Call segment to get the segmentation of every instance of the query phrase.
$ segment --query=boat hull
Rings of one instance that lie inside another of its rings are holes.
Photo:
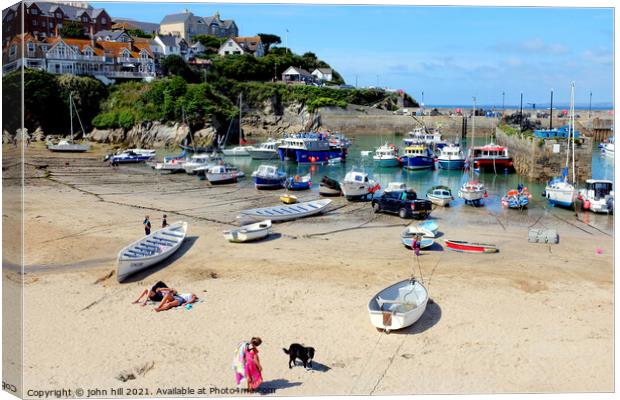
[[[235,172],[235,174],[230,173],[220,174],[216,174],[206,173],[206,178],[210,183],[215,184],[219,184],[234,183],[238,181],[238,176]]]
[[[237,217],[237,219],[244,220],[249,220],[260,221],[267,218],[274,222],[279,222],[302,218],[310,216],[324,212],[327,206],[331,203],[331,199],[322,199],[318,200],[290,205],[283,205],[246,210],[242,211]]]
[[[446,160],[438,159],[438,164],[439,168],[449,170],[460,170],[464,169],[465,161],[464,159],[454,160]]]
[[[323,164],[327,163],[332,159],[339,158],[342,160],[346,157],[346,152],[342,150],[316,151],[297,149],[278,148],[278,157],[283,161],[288,161],[300,164]]]
[[[475,158],[473,161],[474,168],[483,171],[489,171],[493,172],[498,171],[502,171],[506,170],[512,172],[514,169],[512,158],[508,157],[504,157],[500,158]]]
[[[344,182],[340,184],[343,195],[349,200],[354,200],[368,198],[374,195],[371,192],[371,186],[363,184],[357,183],[350,183]]]
[[[447,197],[441,197],[430,194],[427,194],[427,198],[434,204],[440,206],[449,206],[450,202],[453,198],[451,196]]]
[[[451,250],[459,252],[474,253],[494,253],[498,252],[497,246],[489,244],[474,243],[459,241],[445,240],[446,247]]]
[[[253,178],[256,189],[274,189],[283,188],[285,183],[285,178],[281,178],[273,179],[266,178],[254,176]]]
[[[224,231],[223,234],[226,240],[233,243],[241,243],[254,241],[262,239],[268,236],[272,233],[270,220],[267,220],[235,229],[228,231]]]
[[[429,169],[434,168],[434,159],[431,157],[419,156],[414,157],[403,157],[403,167],[410,170],[416,170]]]
[[[278,152],[276,151],[270,151],[254,149],[253,150],[249,150],[248,152],[250,156],[253,160],[269,160],[278,159]]]
[[[52,151],[53,152],[63,152],[78,153],[85,152],[89,151],[90,147],[91,146],[85,145],[76,144],[72,144],[70,145],[48,145],[48,150]]]
[[[432,247],[435,241],[431,238],[424,238],[424,236],[420,242],[420,248],[422,249]],[[401,237],[401,242],[405,247],[410,248],[412,247],[413,241],[413,237]]]
[[[405,328],[412,325],[420,319],[424,313],[428,302],[428,291],[422,284],[416,281],[412,283],[410,280],[404,280],[388,287],[384,289],[372,297],[368,305],[368,310],[371,324],[377,328],[385,331],[386,333],[391,331]],[[411,303],[398,303],[403,293],[407,294],[404,300]],[[390,304],[388,303],[380,304],[380,300],[395,301],[397,302]]]
[[[375,166],[378,167],[386,167],[384,168],[393,167],[399,167],[400,165],[400,161],[398,158],[394,157],[395,158],[383,158],[379,159],[375,158],[373,160]]]

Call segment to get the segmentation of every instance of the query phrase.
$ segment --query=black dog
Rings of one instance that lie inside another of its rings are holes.
[[[292,364],[294,365],[296,359],[300,359],[303,363],[304,369],[308,366],[312,367],[312,361],[314,357],[315,351],[314,347],[305,347],[298,343],[294,343],[290,345],[288,350],[283,348],[284,353],[289,354],[289,368],[292,368]]]

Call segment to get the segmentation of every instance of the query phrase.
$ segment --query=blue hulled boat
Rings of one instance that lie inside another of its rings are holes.
[[[126,163],[136,163],[148,161],[154,157],[155,153],[137,153],[131,150],[126,150],[119,154],[113,155],[110,157],[110,161],[117,164]]]
[[[277,167],[270,165],[260,165],[257,170],[253,172],[252,177],[254,181],[256,189],[275,189],[284,187],[286,179],[286,173],[279,171]]]
[[[288,178],[286,182],[286,188],[289,190],[309,190],[312,184],[311,179],[311,175],[309,174],[304,176],[300,176],[296,175]]]
[[[409,146],[404,149],[405,153],[402,157],[403,167],[412,170],[416,170],[434,168],[434,155],[428,147],[424,145],[412,145],[414,146]]]
[[[325,133],[300,133],[285,136],[278,148],[278,153],[281,160],[294,162],[300,164],[324,164],[332,159],[339,158],[344,160],[347,154],[348,146],[348,141],[334,139]]]

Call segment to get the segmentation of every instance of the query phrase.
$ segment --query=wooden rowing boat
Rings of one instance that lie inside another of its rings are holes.
[[[118,254],[117,279],[120,283],[130,275],[143,270],[151,266],[160,262],[170,256],[179,249],[186,236],[188,223],[184,222],[178,222],[167,227],[154,232],[137,241],[132,243],[121,250]]]
[[[312,201],[288,205],[280,205],[276,206],[252,209],[241,211],[237,218],[241,220],[247,220],[260,221],[265,219],[269,219],[273,222],[280,222],[311,216],[325,211],[326,207],[331,203],[331,199],[321,199]]]
[[[268,236],[271,232],[272,224],[270,220],[266,220],[256,223],[242,226],[238,228],[223,232],[224,237],[230,242],[239,243],[252,241],[256,240],[261,239]]]
[[[420,319],[426,308],[428,300],[428,291],[421,283],[414,279],[408,279],[392,285],[382,290],[370,299],[368,310],[371,323],[377,328],[383,330],[388,333],[392,330],[401,329],[410,326]]]
[[[496,245],[491,244],[475,243],[463,241],[449,240],[445,240],[445,244],[448,249],[455,251],[473,253],[494,253],[499,251]]]

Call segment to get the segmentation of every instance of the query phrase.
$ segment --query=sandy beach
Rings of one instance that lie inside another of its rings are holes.
[[[542,392],[613,392],[613,239],[610,233],[577,220],[568,211],[563,217],[515,212],[493,214],[485,208],[468,208],[457,221],[441,224],[453,210],[438,208],[431,214],[445,238],[495,243],[500,249],[499,254],[463,254],[449,251],[440,244],[419,256],[419,263],[399,241],[399,232],[412,221],[373,212],[368,203],[351,203],[336,197],[325,215],[274,225],[274,235],[267,240],[249,244],[226,243],[220,232],[233,226],[239,210],[276,204],[282,191],[256,191],[248,178],[236,185],[214,186],[184,174],[158,174],[144,166],[121,166],[115,170],[100,160],[106,149],[75,156],[50,153],[38,144],[26,149],[24,317],[24,392],[65,388],[99,389],[114,397],[110,389],[143,390],[142,395],[163,395],[157,389],[204,388],[235,388],[231,362],[236,343],[256,335],[264,339],[260,351],[265,387],[277,395],[485,393]],[[189,222],[188,238],[177,254],[162,264],[119,284],[114,275],[118,250],[143,235],[142,220],[147,213],[158,228],[164,212],[172,223],[181,220]],[[370,324],[366,306],[371,297],[386,286],[412,275],[423,279],[433,300],[420,320],[410,328],[385,335]],[[189,310],[179,309],[158,313],[152,307],[131,304],[140,292],[160,279],[181,292],[194,292],[202,301]],[[296,341],[316,348],[314,371],[289,367],[283,348]],[[557,228],[561,242],[555,246],[527,243],[528,226]],[[122,383],[117,377],[121,371],[135,371],[135,379]],[[5,267],[5,281],[19,282],[22,277]],[[301,200],[318,198],[316,192],[300,192]],[[11,213],[4,212],[5,228],[16,221]]]

